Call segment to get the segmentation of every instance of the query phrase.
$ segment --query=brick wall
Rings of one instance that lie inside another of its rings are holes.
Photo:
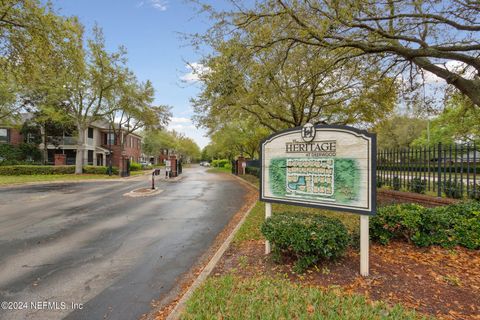
[[[132,159],[136,162],[140,162],[141,152],[141,141],[139,137],[131,136],[126,138],[125,144],[124,146],[125,158]],[[112,166],[120,167],[120,162],[122,158],[122,152],[121,147],[118,143],[110,147],[113,153],[112,162]],[[102,135],[102,147],[108,150],[110,146],[105,145],[105,139]],[[108,166],[108,161],[106,163]]]
[[[22,143],[24,139],[23,140],[23,136],[18,129],[14,128],[6,128],[8,132],[9,142],[7,143],[14,145],[18,145]]]

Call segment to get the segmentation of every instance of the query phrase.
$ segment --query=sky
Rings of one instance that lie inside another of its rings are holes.
[[[128,65],[141,81],[151,80],[155,89],[155,104],[169,105],[173,107],[172,111],[173,115],[169,128],[183,133],[187,136],[193,138],[202,149],[210,141],[205,135],[205,131],[196,128],[190,119],[193,113],[189,100],[199,92],[199,84],[195,82],[195,78],[187,64],[196,64],[200,58],[200,53],[196,52],[180,34],[185,33],[189,34],[205,32],[211,22],[205,17],[196,16],[196,9],[192,4],[182,0],[53,0],[54,6],[60,14],[68,16],[74,15],[78,17],[88,32],[97,23],[103,30],[105,36],[107,48],[113,51],[123,44],[127,49],[128,55]]]

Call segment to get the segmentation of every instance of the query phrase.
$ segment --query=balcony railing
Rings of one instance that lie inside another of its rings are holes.
[[[62,137],[48,136],[47,139],[47,143],[50,144],[69,145],[77,145],[77,138],[75,137]]]

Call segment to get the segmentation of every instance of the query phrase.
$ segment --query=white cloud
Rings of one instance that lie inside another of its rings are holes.
[[[202,64],[197,62],[193,62],[193,63],[188,64],[185,66],[187,70],[189,70],[187,73],[180,77],[181,80],[187,82],[195,82],[199,81],[199,76],[205,73],[209,72],[210,69]]]
[[[172,117],[171,119],[171,123],[183,123],[183,124],[187,123],[191,123],[191,119],[183,117]]]
[[[210,141],[210,139],[204,135],[206,134],[203,129],[199,129],[192,123],[191,119],[183,117],[172,117],[170,124],[168,126],[168,130],[174,130],[185,135],[186,136],[192,138],[199,146],[201,148],[205,147]]]
[[[137,7],[143,7],[144,5],[148,5],[160,11],[166,11],[168,8],[168,1],[164,0],[147,0],[143,1],[140,1],[137,5]]]
[[[183,117],[172,117],[172,118],[168,126],[168,129],[173,130],[184,133],[186,133],[190,130],[192,130],[196,129],[191,120],[191,119]]]
[[[468,79],[473,79],[475,72],[474,68],[462,62],[454,60],[450,60],[443,64],[437,64],[437,66],[458,74]],[[424,78],[426,83],[435,84],[443,83],[445,81],[430,72],[426,71],[424,73]]]

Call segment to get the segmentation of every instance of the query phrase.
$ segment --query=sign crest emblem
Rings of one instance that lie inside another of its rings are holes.
[[[305,142],[310,142],[314,140],[316,134],[316,130],[313,124],[309,123],[306,123],[302,128],[301,134],[302,138]]]

